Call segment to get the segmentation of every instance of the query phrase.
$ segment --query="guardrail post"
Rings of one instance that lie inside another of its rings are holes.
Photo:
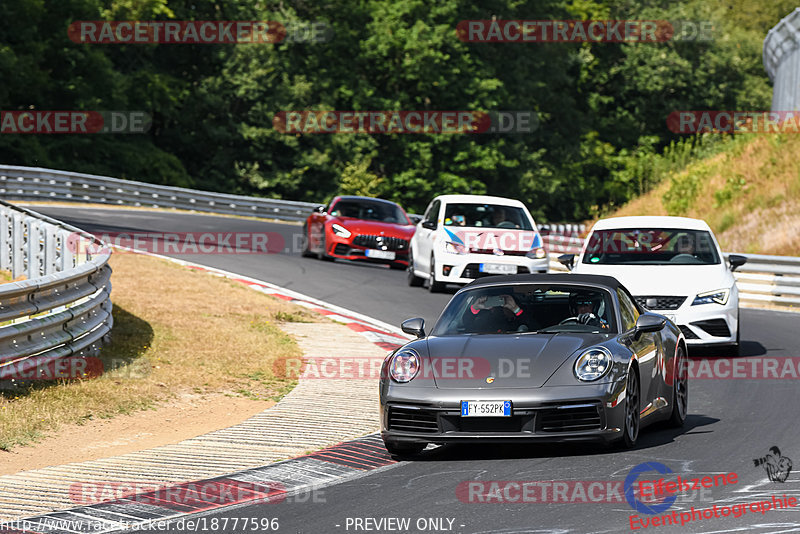
[[[11,238],[12,250],[12,259],[11,264],[12,278],[16,278],[24,272],[25,259],[24,258],[24,215],[20,213],[14,213],[12,221],[12,234]],[[14,254],[15,251],[19,253]]]
[[[0,269],[5,270],[11,270],[12,266],[12,233],[13,225],[11,211],[0,205]]]
[[[27,249],[28,264],[27,269],[27,277],[30,279],[45,275],[44,258],[44,236],[43,227],[44,223],[31,218],[27,223],[28,234]]]
[[[43,234],[44,244],[43,275],[50,275],[57,271],[57,264],[56,241],[58,230],[50,227],[49,225],[45,225]]]

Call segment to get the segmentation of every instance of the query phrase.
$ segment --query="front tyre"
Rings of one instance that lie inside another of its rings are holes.
[[[430,268],[428,284],[428,288],[429,292],[433,293],[440,292],[444,289],[445,284],[441,282],[436,282],[436,268],[434,255],[432,253],[430,260]]]
[[[424,279],[414,274],[414,261],[413,254],[411,250],[409,250],[408,260],[407,275],[407,282],[410,287],[420,287],[423,285]]]
[[[326,235],[323,227],[323,233],[320,252],[316,253],[319,260],[328,261],[332,261],[335,259],[327,255],[327,246]]]
[[[669,426],[678,428],[683,426],[688,412],[688,364],[683,347],[679,345],[676,355],[673,372],[673,407],[671,416],[668,422]]]
[[[307,225],[304,225],[303,228],[303,241],[302,239],[303,245],[301,251],[301,257],[313,257],[314,255],[310,250],[310,240]]]
[[[623,435],[619,442],[620,447],[627,449],[634,447],[638,438],[640,423],[640,402],[639,379],[634,367],[629,370],[626,387],[625,410],[623,429]]]

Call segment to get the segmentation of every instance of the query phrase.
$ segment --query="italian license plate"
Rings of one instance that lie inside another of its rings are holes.
[[[479,271],[484,273],[491,274],[517,274],[517,265],[504,264],[482,263],[479,267]]]
[[[504,401],[461,401],[461,417],[511,417],[511,401],[506,400]]]
[[[387,251],[371,249],[367,249],[365,252],[365,255],[370,258],[389,260],[394,260],[396,256],[395,251]]]

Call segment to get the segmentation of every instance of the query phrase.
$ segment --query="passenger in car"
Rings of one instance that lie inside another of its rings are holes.
[[[465,311],[462,321],[467,333],[489,333],[522,332],[533,330],[527,321],[528,317],[512,296],[507,294],[495,296],[481,296]]]

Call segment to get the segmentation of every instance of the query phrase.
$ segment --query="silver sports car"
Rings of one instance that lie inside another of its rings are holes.
[[[678,328],[664,316],[644,312],[616,278],[594,275],[554,274],[485,277],[461,289],[450,301],[429,334],[421,318],[405,320],[402,329],[418,338],[392,352],[383,363],[380,386],[382,436],[388,450],[398,456],[414,455],[430,443],[542,440],[568,441],[601,440],[632,448],[642,427],[662,419],[681,427],[687,415],[688,389],[685,339]]]

